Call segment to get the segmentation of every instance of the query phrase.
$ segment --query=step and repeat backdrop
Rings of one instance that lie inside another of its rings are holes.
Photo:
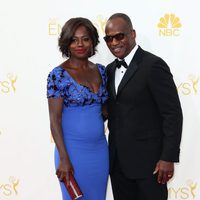
[[[53,159],[54,145],[50,132],[48,111],[46,95],[46,81],[48,73],[56,66],[64,61],[58,49],[57,42],[61,28],[69,18],[81,16],[89,18],[97,28],[100,36],[100,41],[97,54],[91,60],[106,65],[114,59],[103,40],[105,23],[111,14],[118,12],[124,12],[130,16],[137,34],[137,43],[143,48],[163,58],[169,65],[173,74],[182,105],[184,117],[183,132],[181,147],[180,163],[176,164],[176,169],[174,177],[168,184],[169,200],[200,200],[200,194],[200,107],[200,68],[199,64],[200,48],[200,30],[197,19],[200,19],[199,4],[198,0],[154,0],[150,1],[146,0],[137,1],[133,0],[94,0],[77,0],[71,1],[67,0],[33,1],[17,0],[1,1],[0,12],[0,127],[0,200],[61,200],[61,193],[55,172]],[[107,200],[114,200],[109,180],[107,194]]]

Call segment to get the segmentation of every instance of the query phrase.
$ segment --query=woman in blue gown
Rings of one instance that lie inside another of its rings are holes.
[[[68,20],[63,27],[59,40],[59,48],[63,55],[68,58],[65,62],[54,68],[49,74],[47,82],[47,93],[49,109],[51,131],[56,145],[55,152],[55,158],[56,174],[60,181],[63,200],[70,200],[70,197],[63,183],[64,178],[69,182],[69,173],[72,173],[77,181],[83,193],[83,197],[79,200],[105,200],[106,194],[108,175],[108,148],[106,138],[104,133],[103,106],[107,100],[106,81],[105,67],[100,64],[95,64],[87,59],[95,54],[95,48],[99,42],[99,37],[96,29],[88,19],[79,17]]]

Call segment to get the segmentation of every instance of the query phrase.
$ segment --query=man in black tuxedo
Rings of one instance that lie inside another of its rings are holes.
[[[176,88],[172,75],[168,66],[161,58],[143,50],[143,49],[135,43],[136,33],[128,16],[122,13],[116,13],[109,18],[106,24],[105,31],[106,35],[104,39],[111,52],[117,59],[107,66],[108,84],[108,91],[109,95],[108,104],[109,149],[110,151],[110,170],[113,193],[115,200],[167,200],[167,181],[172,178],[174,171],[174,162],[179,162],[179,156],[182,127],[182,112],[180,103]]]

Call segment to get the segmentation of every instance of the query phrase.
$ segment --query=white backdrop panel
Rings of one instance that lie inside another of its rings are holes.
[[[50,134],[46,93],[46,79],[49,71],[63,61],[61,54],[58,50],[57,41],[61,26],[70,18],[80,16],[89,18],[97,28],[101,39],[98,48],[98,53],[91,60],[105,65],[112,61],[113,57],[107,48],[103,40],[105,23],[109,16],[116,12],[124,12],[130,16],[137,34],[137,43],[145,49],[162,57],[169,65],[173,74],[181,100],[184,116],[183,136],[182,138],[180,163],[176,165],[175,177],[169,183],[169,200],[200,200],[200,162],[199,158],[200,150],[199,146],[200,136],[200,108],[199,104],[200,80],[199,56],[200,48],[200,28],[195,22],[200,18],[199,2],[195,0],[185,1],[187,0],[167,1],[155,0],[151,1],[145,0],[137,1],[133,0],[87,1],[77,0],[73,1],[63,0],[40,1],[10,0],[5,1],[1,0],[0,15],[0,97],[0,154],[1,158],[0,177],[0,200],[36,200],[40,199],[49,200],[61,199],[61,193],[55,173],[53,157],[54,145]],[[179,27],[174,24],[169,23],[163,28],[158,27],[161,18],[167,14],[173,14],[178,18],[181,25]],[[107,200],[113,200],[110,181],[108,185]]]

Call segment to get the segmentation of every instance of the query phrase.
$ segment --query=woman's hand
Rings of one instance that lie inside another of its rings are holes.
[[[103,120],[106,121],[108,119],[108,115],[107,104],[103,104],[102,106],[102,110]]]
[[[69,157],[68,159],[67,157],[62,159],[61,158],[60,163],[56,171],[56,174],[58,178],[60,181],[64,181],[64,178],[67,182],[67,185],[69,185],[69,173],[72,173],[73,175],[74,171],[73,167],[72,165],[69,159]]]

